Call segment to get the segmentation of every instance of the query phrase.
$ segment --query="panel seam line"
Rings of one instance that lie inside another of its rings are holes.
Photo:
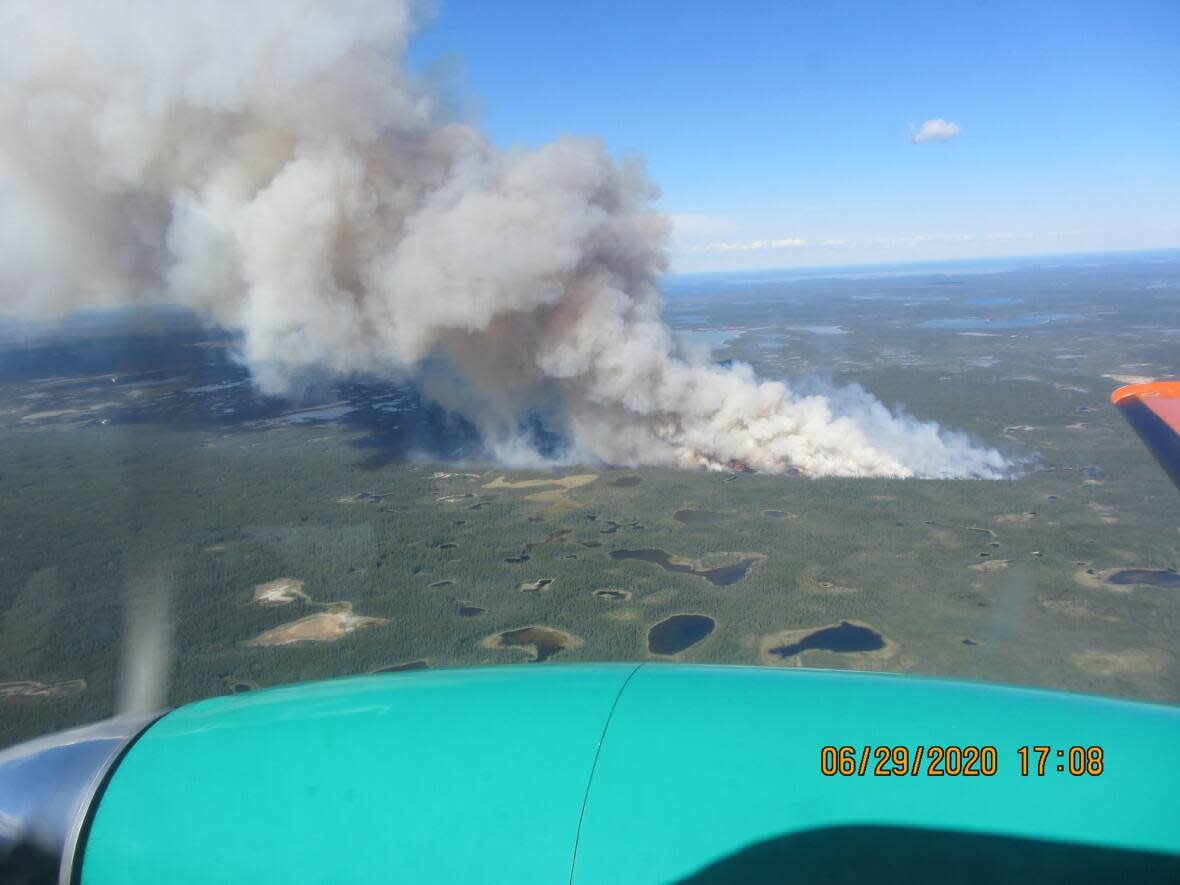
[[[593,781],[598,761],[613,715],[621,697],[632,677],[643,667],[644,663],[640,662],[629,673],[619,688],[607,716],[597,745],[581,807],[572,858],[569,879],[569,885],[573,885],[582,829],[590,791]]]

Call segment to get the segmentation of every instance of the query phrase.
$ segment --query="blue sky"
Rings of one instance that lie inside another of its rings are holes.
[[[439,64],[457,76],[470,111],[498,145],[537,144],[566,133],[600,136],[616,155],[640,154],[662,192],[658,207],[674,217],[673,268],[681,271],[737,269],[1180,246],[1180,0],[1073,2],[735,2],[446,0],[410,50],[413,65]],[[929,120],[945,120],[953,138],[914,143],[913,136]]]

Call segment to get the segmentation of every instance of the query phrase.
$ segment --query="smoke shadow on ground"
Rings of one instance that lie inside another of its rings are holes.
[[[422,398],[414,389],[403,390],[404,399],[398,411],[383,409],[373,398],[374,390],[369,384],[348,385],[348,400],[355,407],[338,422],[353,431],[361,431],[362,435],[351,440],[350,445],[363,455],[360,467],[374,470],[415,456],[448,461],[467,461],[484,459],[486,453],[478,430],[466,419]]]
[[[249,371],[233,357],[241,344],[237,336],[211,327],[182,312],[166,310],[70,318],[64,323],[22,334],[8,333],[0,344],[0,382],[18,386],[36,398],[26,401],[31,422],[126,426],[147,425],[230,434],[266,432],[287,425],[335,425],[345,429],[364,469],[374,469],[412,458],[447,460],[495,460],[472,422],[425,397],[411,380],[352,379],[329,384],[309,379],[303,390],[288,397],[267,396],[254,388]],[[540,416],[525,416],[518,427],[518,440],[544,457],[558,457],[566,442],[547,428]]]

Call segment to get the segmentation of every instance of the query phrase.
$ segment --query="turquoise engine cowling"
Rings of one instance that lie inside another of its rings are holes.
[[[239,882],[640,883],[846,880],[985,881],[1000,875],[1078,882],[1111,871],[1130,881],[1167,880],[1180,872],[1180,709],[1050,692],[880,674],[652,664],[572,664],[406,672],[296,685],[198,702],[173,711],[151,725],[119,762],[93,812],[81,851],[82,884]],[[863,774],[826,775],[820,770],[823,746],[861,747],[995,746],[995,775],[873,775],[874,755]],[[1077,775],[1055,770],[1073,747],[1102,747],[1103,773]],[[1050,746],[1046,774],[1022,774],[1018,747]]]

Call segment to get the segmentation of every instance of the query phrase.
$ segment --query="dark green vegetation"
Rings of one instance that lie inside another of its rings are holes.
[[[725,518],[724,514],[706,510],[696,510],[686,509],[677,511],[673,514],[673,518],[680,523],[687,525],[709,525],[719,522]]]
[[[1106,398],[1121,376],[1180,377],[1180,265],[1174,256],[1092,267],[1076,264],[989,274],[750,283],[704,278],[676,282],[668,313],[678,328],[734,331],[716,357],[748,360],[767,378],[817,374],[840,384],[856,381],[885,401],[997,445],[1024,465],[1018,478],[997,482],[868,480],[577,467],[555,475],[598,472],[599,480],[547,499],[530,497],[546,488],[483,488],[501,474],[513,481],[546,476],[454,459],[476,454],[469,426],[424,404],[406,386],[344,383],[295,403],[257,398],[226,354],[231,341],[167,313],[84,329],[82,340],[48,339],[5,327],[0,336],[0,683],[86,684],[85,690],[25,694],[0,690],[0,744],[109,714],[114,705],[126,586],[161,573],[174,588],[175,656],[171,704],[260,685],[366,672],[404,662],[430,667],[527,661],[533,648],[488,648],[487,636],[543,625],[581,638],[582,645],[546,649],[554,661],[644,658],[649,626],[679,612],[699,612],[719,624],[707,640],[683,651],[685,660],[756,664],[761,636],[851,621],[871,624],[900,649],[888,659],[812,650],[802,657],[811,666],[868,666],[1180,702],[1180,668],[1176,656],[1180,590],[1166,577],[1180,567],[1180,497]],[[252,649],[239,643],[345,600],[357,615],[391,619],[331,641]],[[728,587],[614,553],[661,550],[714,569],[755,553],[766,557]],[[252,605],[253,586],[286,577],[300,579],[312,603]],[[921,323],[960,316],[1017,320],[1026,315],[1068,317],[1038,324],[950,330]],[[1079,580],[1087,571],[1151,570],[1160,578],[1120,584]],[[683,525],[673,514],[706,510],[726,517],[706,525]]]

